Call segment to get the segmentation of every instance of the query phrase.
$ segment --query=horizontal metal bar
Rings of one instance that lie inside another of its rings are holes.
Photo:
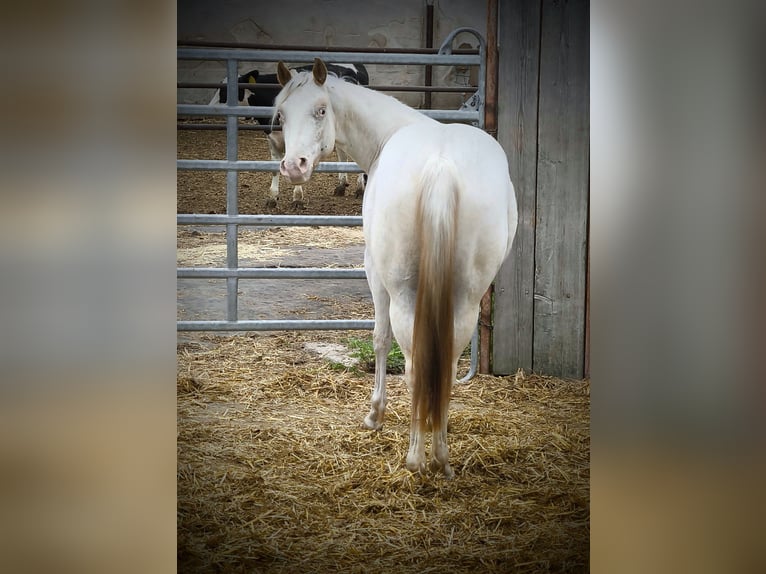
[[[366,274],[364,268],[296,268],[271,267],[267,268],[238,268],[234,269],[222,268],[177,268],[177,279],[210,279],[234,277],[242,279],[366,279]]]
[[[197,160],[181,159],[177,161],[177,169],[182,170],[205,170],[210,171],[221,170],[226,171],[230,170],[237,171],[265,171],[274,173],[279,172],[279,162],[274,160],[252,161],[205,160]]]
[[[274,108],[263,106],[236,106],[193,104],[177,104],[177,115],[202,116],[230,116],[271,118]],[[427,116],[440,121],[452,120],[453,121],[478,121],[479,117],[478,111],[440,110],[416,110]]]
[[[453,93],[474,92],[478,90],[478,86],[426,86],[382,85],[367,85],[366,88],[377,91],[423,92],[436,92]],[[204,89],[226,87],[227,83],[215,82],[177,82],[177,89],[206,88]],[[257,83],[256,86],[260,88],[268,88],[281,89],[281,85],[277,84]],[[251,83],[239,83],[237,87],[247,89],[253,89],[254,85]]]
[[[184,170],[233,171],[265,171],[274,173],[279,172],[279,162],[271,160],[255,161],[204,160],[193,160],[185,159],[183,160],[177,160],[177,169]],[[351,162],[320,162],[313,171],[317,173],[361,173],[362,169],[355,163]]]
[[[225,123],[177,123],[177,130],[214,131],[224,131],[228,128]],[[239,123],[237,129],[244,131],[281,131],[281,126],[277,126],[273,127],[265,125],[243,123]]]
[[[178,47],[233,48],[264,50],[297,50],[310,51],[316,49],[316,46],[306,45],[267,44],[251,43],[229,42],[213,42],[202,40],[185,40],[176,42]],[[374,53],[411,54],[436,54],[440,51],[436,48],[400,48],[378,47],[334,47],[330,46],[321,49],[330,52]],[[461,54],[477,54],[480,52],[476,49],[455,49],[452,53]]]
[[[374,320],[244,320],[240,321],[177,321],[177,331],[269,331],[292,330],[370,330],[374,329]]]
[[[184,115],[230,116],[232,115],[241,117],[243,116],[263,118],[271,118],[274,111],[274,106],[229,106],[225,104],[216,104],[212,105],[200,104],[177,104],[177,115]]]
[[[481,65],[481,58],[480,54],[421,54],[405,53],[399,54],[381,53],[332,52],[324,50],[262,50],[234,48],[208,48],[178,47],[177,52],[177,60],[222,60],[235,59],[240,61],[261,62],[277,62],[281,60],[292,63],[308,63],[319,57],[327,63],[342,63],[383,64],[398,65],[407,64],[452,66],[459,65]]]
[[[416,110],[427,116],[438,121],[478,122],[480,119],[480,115],[478,111],[441,110]]]
[[[177,225],[218,225],[233,224],[253,226],[330,226],[345,227],[362,225],[362,216],[333,216],[311,215],[250,215],[246,214],[238,215],[204,214],[177,214]]]

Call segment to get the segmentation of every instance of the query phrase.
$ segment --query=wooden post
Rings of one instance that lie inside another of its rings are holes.
[[[497,15],[498,9],[497,0],[488,0],[487,15],[487,44],[485,90],[484,129],[493,137],[497,137]],[[479,373],[487,375],[491,372],[490,368],[492,321],[492,285],[482,297],[480,308],[479,333]]]
[[[496,279],[494,296],[493,371],[497,374],[510,374],[520,368],[563,377],[581,378],[586,370],[585,359],[589,342],[586,310],[588,294],[586,281],[589,192],[588,181],[589,151],[589,69],[588,0],[528,2],[521,0],[508,0],[500,3],[498,17],[499,56],[498,73],[498,139],[506,151],[517,198],[519,222],[512,252]]]
[[[492,318],[492,296],[493,286],[491,285],[483,296],[480,303],[479,338],[479,374],[490,374],[490,351],[492,326],[491,322]]]
[[[485,130],[496,139],[497,135],[497,100],[498,96],[497,89],[498,55],[497,45],[498,7],[497,0],[488,0],[487,26],[486,37],[487,50],[486,59],[485,98]]]
[[[426,48],[433,48],[434,22],[434,11],[433,0],[427,0],[426,11]],[[425,69],[425,86],[432,86],[432,66],[426,64]],[[424,109],[431,109],[432,105],[432,94],[429,90],[424,93]]]
[[[537,172],[538,93],[541,14],[541,4],[522,0],[506,0],[499,5],[498,20],[499,53],[498,66],[498,99],[502,104],[498,110],[498,140],[506,152],[517,201],[519,220],[512,251],[496,278],[494,298],[493,369],[494,374],[514,374],[519,368],[531,372],[533,365],[535,247]]]
[[[566,2],[543,1],[540,54],[538,145],[535,250],[534,317],[534,371],[563,377],[582,378],[584,371],[587,238],[589,184],[589,13],[587,0],[570,0]]]

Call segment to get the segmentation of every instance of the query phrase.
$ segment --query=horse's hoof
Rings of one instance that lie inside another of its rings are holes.
[[[266,203],[266,208],[275,208],[277,207],[277,203],[275,199],[268,199]]]
[[[342,183],[337,186],[336,187],[333,194],[335,196],[345,196],[346,188],[348,185],[348,183]]]
[[[432,459],[429,466],[430,471],[434,473],[443,472],[444,476],[446,480],[450,480],[454,479],[455,474],[450,465],[447,463],[443,465],[436,460],[437,459]]]
[[[408,457],[406,461],[405,465],[408,470],[413,473],[418,473],[422,475],[427,475],[427,466],[425,461],[420,461],[415,459],[411,459]]]
[[[372,412],[364,419],[363,424],[364,428],[374,431],[378,431],[382,429],[383,425],[382,421],[379,422]]]
[[[300,209],[303,210],[306,208],[304,201],[296,200],[291,203],[291,207],[296,210]]]

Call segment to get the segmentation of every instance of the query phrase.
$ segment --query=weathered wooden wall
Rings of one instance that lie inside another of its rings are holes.
[[[519,204],[519,224],[513,252],[496,279],[493,342],[493,371],[497,374],[513,373],[519,368],[546,374],[578,378],[584,376],[586,341],[586,289],[589,192],[589,7],[587,0],[547,0],[537,4],[521,0],[499,2],[498,25],[499,62],[498,77],[498,139],[506,150]]]
[[[350,0],[280,0],[276,2],[251,0],[185,0],[178,5],[177,37],[179,41],[196,40],[245,43],[309,45],[320,49],[325,47],[384,48],[423,48],[426,44],[426,2],[422,0],[396,0],[357,2]],[[485,35],[486,17],[485,0],[435,0],[433,42],[437,48],[451,31],[459,27],[472,27]],[[412,65],[396,66],[369,64],[367,68],[373,84],[423,85],[425,80],[424,66]],[[219,62],[178,61],[178,81],[219,82],[226,74],[225,64]],[[454,67],[436,66],[432,69],[433,84],[452,86],[469,84],[476,85],[475,78],[461,74]],[[465,94],[434,93],[432,97],[434,108],[456,109],[474,93],[467,90]],[[213,94],[213,89],[182,89],[177,94],[180,103],[208,103]],[[395,94],[400,99],[411,106],[422,107],[424,98],[423,94],[407,92]],[[475,37],[465,33],[456,39],[455,47],[465,42],[477,47]],[[266,64],[275,70],[274,64],[244,63],[240,65],[240,74]]]

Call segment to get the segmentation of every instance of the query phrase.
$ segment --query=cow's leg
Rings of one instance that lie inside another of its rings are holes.
[[[294,209],[305,209],[305,198],[303,189],[302,185],[298,185],[294,187],[293,194],[293,200],[291,206]]]
[[[360,173],[357,178],[356,185],[355,198],[363,197],[364,191],[366,186],[367,178],[367,173]]]
[[[336,187],[334,191],[334,196],[344,196],[347,188],[349,184],[346,172],[339,172],[339,183]],[[340,148],[336,148],[336,152],[338,157],[339,162],[345,162],[349,159],[345,152],[343,152]]]
[[[281,132],[272,132],[266,135],[272,160],[279,161],[281,160],[284,154],[284,140]],[[272,178],[271,186],[269,192],[269,198],[266,204],[266,208],[273,208],[277,206],[277,202],[279,195],[279,172],[275,172]]]

